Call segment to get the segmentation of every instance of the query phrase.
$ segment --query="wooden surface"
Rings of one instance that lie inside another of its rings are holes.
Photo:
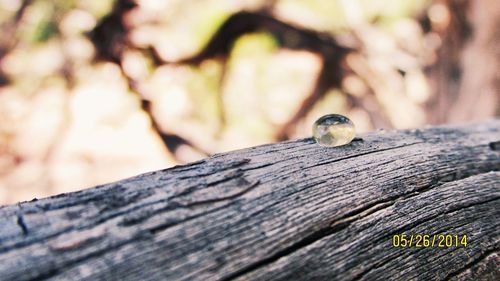
[[[91,280],[424,280],[500,280],[500,119],[479,124],[366,134],[346,147],[324,148],[307,139],[266,145],[215,155],[202,161],[142,175],[99,187],[39,200],[0,207],[0,280],[80,279]],[[446,234],[469,235],[467,247],[393,248],[392,243],[393,234]]]

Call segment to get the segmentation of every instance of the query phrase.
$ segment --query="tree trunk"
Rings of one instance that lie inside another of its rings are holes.
[[[449,278],[459,280],[499,280],[500,214],[500,119],[488,122],[457,127],[441,127],[367,134],[346,146],[331,148],[322,147],[307,139],[271,144],[215,155],[202,161],[142,175],[98,187],[0,208],[0,280],[76,279],[91,280],[365,280],[440,280]],[[446,237],[453,239],[450,247]]]

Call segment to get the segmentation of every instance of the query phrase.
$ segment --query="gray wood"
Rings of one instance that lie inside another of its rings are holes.
[[[360,139],[344,147],[324,148],[307,139],[265,145],[216,155],[198,162],[141,175],[98,187],[0,208],[0,280],[70,279],[97,280],[436,280],[500,280],[499,264],[500,236],[500,119],[487,122],[454,127],[440,127],[401,131],[379,132],[362,135]],[[435,234],[446,233],[470,236],[467,247],[437,248],[393,248],[392,235],[401,233],[412,234]]]

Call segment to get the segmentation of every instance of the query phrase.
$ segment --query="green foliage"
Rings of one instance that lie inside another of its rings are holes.
[[[257,33],[252,33],[244,35],[237,39],[232,49],[231,53],[231,57],[236,59],[243,58],[256,58],[264,56],[275,51],[278,47],[278,42],[271,33],[264,32]]]
[[[49,19],[46,18],[39,22],[34,31],[32,39],[33,42],[38,42],[38,43],[47,41],[57,34],[58,30],[56,23]]]

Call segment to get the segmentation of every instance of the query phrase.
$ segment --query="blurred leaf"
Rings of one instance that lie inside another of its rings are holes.
[[[244,57],[259,57],[264,56],[276,50],[278,46],[278,41],[269,33],[263,32],[256,33],[246,34],[237,39],[231,51],[231,58],[237,60]]]
[[[193,36],[197,37],[200,45],[205,45],[210,39],[216,31],[230,15],[228,11],[216,5],[210,6],[200,14],[198,20],[194,23],[193,32]]]
[[[192,74],[187,82],[187,86],[193,103],[196,107],[194,114],[194,117],[203,124],[209,127],[210,131],[216,132],[219,128],[222,110],[220,102],[220,81],[222,73],[222,65],[216,61],[210,60],[201,64],[199,68],[192,68]]]
[[[57,34],[57,26],[52,20],[48,19],[45,19],[39,23],[35,30],[32,40],[35,42],[43,42],[47,41],[51,38]]]

